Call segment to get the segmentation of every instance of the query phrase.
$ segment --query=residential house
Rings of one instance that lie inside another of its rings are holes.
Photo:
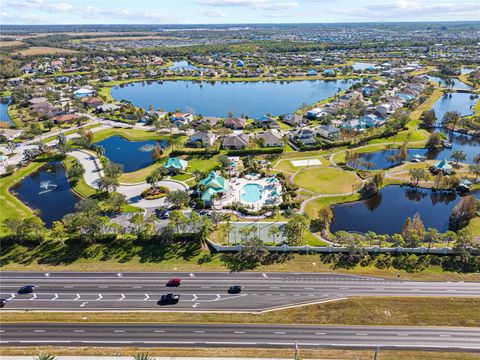
[[[97,108],[97,107],[102,105],[103,103],[104,102],[100,99],[95,97],[85,97],[81,99],[81,102],[86,106],[92,108]]]
[[[63,115],[58,115],[51,118],[50,120],[54,121],[55,124],[69,123],[73,123],[75,121],[80,118],[80,116],[73,114],[61,114]]]
[[[295,127],[300,126],[303,124],[306,124],[307,120],[305,119],[304,121],[303,115],[294,113],[291,113],[284,116],[282,121],[287,124]]]
[[[321,125],[316,129],[318,135],[327,139],[333,140],[337,140],[339,138],[340,130],[338,127],[330,125]]]
[[[181,127],[179,126],[190,123],[192,120],[193,122],[193,115],[188,113],[175,113],[170,116],[170,121],[176,125],[177,127]]]
[[[217,138],[217,137],[214,133],[206,131],[199,131],[194,133],[191,137],[189,142],[200,142],[202,146],[206,147],[213,146]]]
[[[250,137],[248,134],[242,133],[241,134],[235,135],[226,136],[223,140],[223,141],[222,145],[224,149],[237,150],[245,149],[247,146],[249,142]]]
[[[177,157],[172,157],[174,158],[169,158],[163,167],[171,171],[178,172],[186,170],[188,167],[188,163],[187,161]]]
[[[226,127],[235,130],[240,130],[245,128],[246,123],[246,119],[244,118],[226,118],[224,122],[224,127]]]
[[[283,147],[284,143],[282,133],[276,129],[271,129],[273,130],[266,131],[261,133],[257,135],[257,139],[263,139],[264,143],[266,147]]]
[[[279,125],[277,121],[271,117],[266,115],[264,115],[254,120],[254,123],[255,127],[259,127],[275,129],[279,129],[280,126]]]

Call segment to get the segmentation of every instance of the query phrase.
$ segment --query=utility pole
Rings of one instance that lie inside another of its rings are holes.
[[[298,358],[298,350],[299,350],[298,346],[298,342],[296,340],[294,344],[295,346],[294,360],[297,360]]]
[[[380,351],[380,347],[378,346],[376,346],[374,354],[374,360],[377,360],[377,355]]]

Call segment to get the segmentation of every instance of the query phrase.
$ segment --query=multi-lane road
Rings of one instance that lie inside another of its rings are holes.
[[[233,347],[276,348],[297,346],[303,348],[328,347],[351,348],[374,348],[378,346],[385,348],[398,348],[419,349],[480,351],[480,328],[444,328],[436,327],[426,328],[404,327],[332,326],[247,325],[227,324],[212,325],[186,324],[68,324],[33,323],[31,324],[2,324],[0,344],[4,346],[104,346],[123,347]]]
[[[70,311],[247,311],[266,311],[278,308],[357,296],[427,296],[476,297],[480,296],[480,282],[442,282],[408,281],[360,276],[355,276],[327,273],[87,273],[46,273],[2,272],[0,276],[0,297],[9,301],[2,311],[17,310]],[[180,293],[180,302],[174,305],[164,306],[158,304],[160,296],[167,293]],[[27,294],[17,294],[18,289],[24,285],[36,285],[35,293]],[[182,285],[177,288],[166,288],[165,283],[172,278],[182,278]],[[233,285],[242,285],[241,294],[228,294],[227,289]]]

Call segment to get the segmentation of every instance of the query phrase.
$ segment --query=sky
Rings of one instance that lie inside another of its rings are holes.
[[[250,23],[307,23],[354,22],[428,21],[447,21],[480,20],[480,0],[0,0],[0,24],[219,24]]]

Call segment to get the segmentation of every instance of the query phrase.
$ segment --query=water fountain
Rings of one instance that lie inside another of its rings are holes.
[[[38,193],[39,195],[50,192],[56,189],[57,187],[57,185],[52,183],[48,180],[44,181],[41,181],[40,183],[40,187],[41,191]]]
[[[150,152],[154,150],[155,146],[156,145],[150,144],[146,144],[138,148],[139,151],[144,152]]]

